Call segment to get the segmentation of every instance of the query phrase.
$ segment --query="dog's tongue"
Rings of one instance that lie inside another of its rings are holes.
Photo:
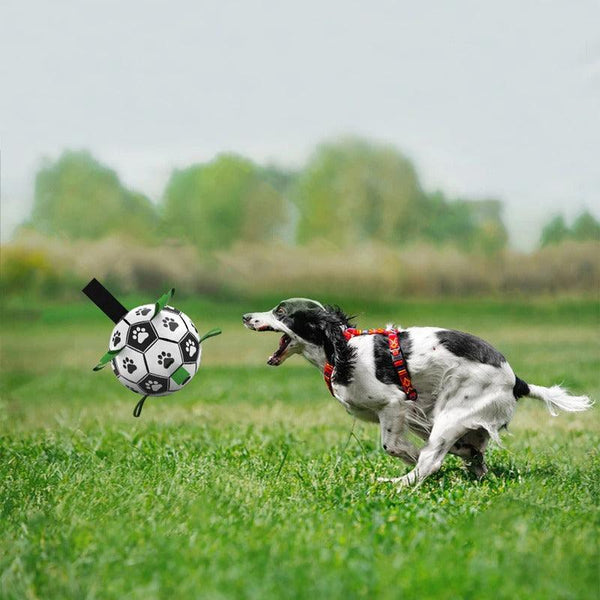
[[[291,342],[291,338],[285,333],[280,339],[279,346],[277,350],[268,358],[267,364],[271,366],[279,366],[281,363],[281,359],[290,342]]]

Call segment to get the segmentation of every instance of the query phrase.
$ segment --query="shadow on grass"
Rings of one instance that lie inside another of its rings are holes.
[[[542,479],[550,479],[556,477],[560,470],[557,466],[551,464],[532,466],[524,462],[522,466],[495,464],[488,464],[488,473],[482,479],[478,479],[475,475],[468,471],[466,467],[462,465],[445,465],[436,473],[430,476],[427,480],[434,481],[446,478],[457,480],[467,483],[484,483],[492,481],[496,479],[507,482],[523,482],[527,480]]]

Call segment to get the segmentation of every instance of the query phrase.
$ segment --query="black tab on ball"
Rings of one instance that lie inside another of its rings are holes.
[[[83,288],[82,292],[116,324],[127,314],[128,310],[96,279],[94,278]]]

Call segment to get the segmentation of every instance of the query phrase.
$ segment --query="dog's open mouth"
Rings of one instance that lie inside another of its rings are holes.
[[[279,346],[275,352],[268,358],[267,364],[273,366],[279,366],[285,356],[286,351],[291,341],[291,337],[285,334],[280,338]]]

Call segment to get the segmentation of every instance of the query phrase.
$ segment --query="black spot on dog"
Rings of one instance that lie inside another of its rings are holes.
[[[516,400],[524,396],[528,396],[530,392],[530,389],[527,383],[518,377],[516,377],[516,381],[513,390],[513,394]]]
[[[376,376],[378,380],[385,384],[391,384],[398,385],[399,381],[398,374],[393,364],[389,348],[389,344],[387,336],[383,335],[374,335],[374,357]],[[407,368],[410,371],[409,359],[412,351],[412,342],[409,332],[405,331],[400,331],[398,337]]]
[[[471,334],[453,330],[443,330],[436,332],[437,339],[447,348],[447,350],[460,357],[484,364],[488,364],[495,367],[500,367],[506,360],[503,355],[487,342]]]
[[[398,335],[403,355],[407,362],[412,352],[412,340],[408,331],[400,331]]]

